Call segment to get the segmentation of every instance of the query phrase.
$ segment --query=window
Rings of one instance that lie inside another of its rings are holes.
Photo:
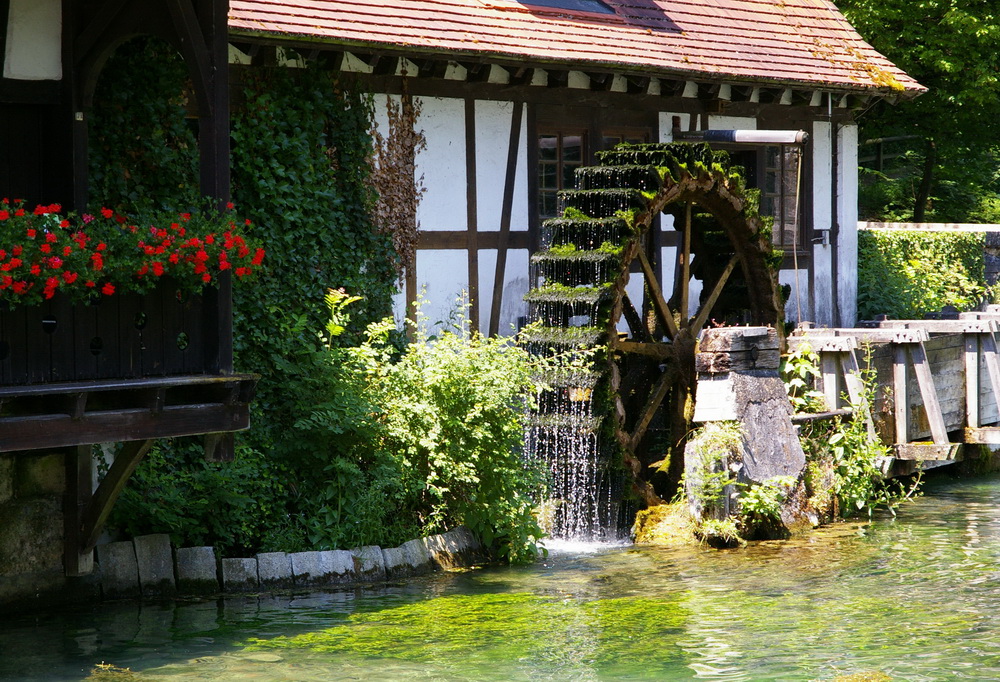
[[[587,156],[585,132],[541,132],[538,137],[538,212],[542,219],[555,217],[558,213],[558,190],[571,189],[575,187],[575,170],[583,165]]]
[[[523,4],[570,10],[614,14],[612,9],[599,0],[522,0]]]
[[[802,190],[798,183],[800,152],[798,147],[786,145],[763,147],[762,158],[761,212],[774,218],[772,235],[775,246],[788,250],[802,248],[800,222],[796,213],[797,208],[801,213],[797,193]]]

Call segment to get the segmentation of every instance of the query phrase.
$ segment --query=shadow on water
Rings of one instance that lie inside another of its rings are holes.
[[[739,550],[618,546],[557,549],[536,565],[430,576],[403,585],[357,591],[170,604],[110,604],[54,615],[23,616],[0,625],[0,679],[82,679],[101,660],[139,672],[142,679],[371,680],[429,679],[448,680],[832,679],[835,675],[879,670],[898,680],[1000,679],[1000,493],[1000,477],[934,484],[926,497],[904,507],[896,520],[883,514],[871,524],[840,523],[790,541],[758,543]]]

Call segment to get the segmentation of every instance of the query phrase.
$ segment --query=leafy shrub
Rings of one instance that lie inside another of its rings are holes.
[[[287,491],[282,482],[288,477],[275,462],[244,446],[238,447],[234,461],[222,463],[206,462],[199,447],[190,445],[186,439],[158,442],[139,466],[113,509],[110,525],[132,536],[150,533],[169,533],[176,544],[190,546],[213,544],[230,556],[255,552],[268,530],[288,526],[283,521]]]
[[[541,475],[525,464],[522,452],[526,403],[534,396],[533,360],[510,340],[486,338],[471,330],[460,316],[458,328],[432,335],[421,316],[410,344],[399,350],[391,319],[369,326],[367,340],[355,347],[338,348],[327,340],[322,350],[313,353],[308,370],[295,375],[296,410],[306,415],[295,422],[287,437],[278,444],[281,452],[298,466],[319,474],[301,482],[302,504],[319,511],[303,518],[310,541],[319,546],[347,546],[369,542],[390,543],[464,524],[501,556],[515,562],[535,557],[541,532],[533,515],[531,494],[537,489]]]
[[[984,233],[927,233],[911,231],[879,231],[861,230],[858,237],[858,315],[860,319],[872,319],[880,313],[899,319],[922,318],[926,313],[938,311],[948,304],[964,311],[973,308],[987,295],[984,268]]]

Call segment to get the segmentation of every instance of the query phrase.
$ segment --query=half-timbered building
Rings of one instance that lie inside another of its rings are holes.
[[[505,333],[524,319],[523,295],[529,290],[529,255],[538,246],[541,221],[558,213],[557,191],[572,187],[574,169],[594,162],[595,153],[618,143],[710,139],[745,165],[749,183],[762,191],[762,209],[774,217],[773,241],[785,254],[781,279],[788,288],[787,319],[852,325],[856,307],[857,113],[879,98],[906,100],[924,89],[867,44],[828,0],[714,0],[399,0],[373,4],[364,0],[300,0],[290,3],[231,0],[230,21],[231,64],[249,64],[264,57],[294,66],[310,59],[353,75],[364,89],[394,98],[407,93],[420,101],[426,148],[417,155],[416,173],[426,189],[417,213],[421,230],[415,264],[409,268],[399,308],[425,290],[432,319],[442,319],[460,291],[471,294],[471,317],[483,332]],[[673,281],[677,234],[664,219],[651,250],[664,281]],[[639,301],[643,278],[637,275],[631,285]],[[382,127],[386,100],[376,98]]]

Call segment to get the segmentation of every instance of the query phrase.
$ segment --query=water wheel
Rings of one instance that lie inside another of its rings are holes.
[[[564,217],[544,222],[542,239],[543,249],[532,256],[533,279],[540,284],[527,295],[530,319],[539,325],[530,332],[529,347],[538,353],[588,347],[600,349],[591,374],[554,381],[541,403],[530,443],[541,448],[556,479],[566,478],[565,468],[580,465],[551,460],[552,443],[583,430],[593,433],[595,472],[610,472],[619,456],[637,494],[647,506],[673,494],[683,471],[683,447],[691,426],[695,385],[695,355],[698,334],[711,321],[781,326],[783,311],[768,220],[758,214],[757,191],[745,188],[740,168],[730,166],[728,155],[701,144],[664,144],[656,145],[624,145],[599,154],[601,165],[577,170],[577,189],[563,192]],[[651,227],[663,213],[671,215],[678,236],[672,283],[661,281]],[[632,301],[627,286],[633,273],[642,273],[644,283],[642,301]],[[553,494],[563,500],[570,494],[557,479]],[[609,476],[592,478],[590,485],[607,488]],[[701,281],[700,297],[694,302],[691,283]],[[590,505],[602,506],[609,493],[601,493]],[[588,509],[586,523],[597,523],[598,513]],[[585,395],[587,407],[577,405]]]

